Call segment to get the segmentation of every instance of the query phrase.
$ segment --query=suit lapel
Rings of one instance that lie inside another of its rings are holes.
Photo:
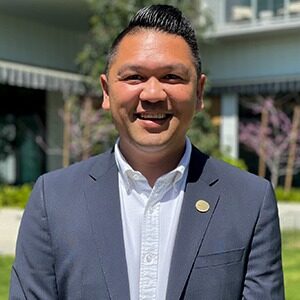
[[[214,174],[213,170],[208,170],[208,157],[193,147],[189,170],[189,174],[187,182],[185,195],[180,216],[170,269],[167,296],[168,300],[180,299],[183,290],[204,237],[207,228],[219,199],[220,194],[217,176]],[[208,211],[201,213],[195,207],[196,202],[201,199],[209,203],[210,207]]]
[[[91,172],[85,192],[90,220],[92,225],[93,234],[100,257],[100,263],[104,274],[111,299],[129,299],[129,285],[123,237],[119,195],[117,166],[116,168],[114,157],[112,154],[107,152],[97,160],[95,166]]]

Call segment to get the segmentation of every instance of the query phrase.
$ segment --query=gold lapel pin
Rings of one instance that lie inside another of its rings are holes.
[[[210,207],[209,203],[207,201],[203,200],[198,200],[195,205],[196,209],[200,212],[204,213],[208,211]]]

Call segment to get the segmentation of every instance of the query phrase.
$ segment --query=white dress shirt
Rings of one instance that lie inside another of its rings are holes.
[[[191,142],[186,138],[186,150],[177,168],[157,179],[153,188],[150,187],[145,177],[139,172],[132,169],[121,153],[117,142],[115,146],[115,157],[119,172],[118,173],[120,201],[124,240],[131,300],[148,300],[153,299],[162,300],[166,298],[166,294],[171,260],[179,217],[181,209],[191,153]]]

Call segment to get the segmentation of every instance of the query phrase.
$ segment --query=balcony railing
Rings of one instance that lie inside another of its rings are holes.
[[[251,32],[281,29],[292,27],[300,27],[300,0],[224,0],[219,2],[221,12],[219,15],[219,19],[215,21],[217,35],[221,35],[242,32],[240,31]]]

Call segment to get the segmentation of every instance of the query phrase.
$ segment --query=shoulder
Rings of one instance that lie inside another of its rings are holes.
[[[194,182],[198,182],[204,181],[206,185],[200,184],[199,186],[207,188],[208,194],[211,193],[217,194],[219,198],[218,207],[218,211],[222,212],[229,211],[229,220],[237,220],[233,222],[239,223],[242,217],[244,224],[252,224],[261,216],[263,217],[271,214],[276,220],[277,212],[277,203],[272,185],[268,180],[231,165],[223,161],[206,155],[197,150],[196,151],[196,156],[204,161],[201,173],[198,178],[194,178]],[[192,165],[191,168],[196,169]],[[200,164],[196,167],[199,168]]]
[[[195,162],[199,162],[198,166],[202,165],[201,177],[208,182],[211,182],[217,180],[220,185],[226,190],[239,191],[242,193],[257,193],[255,192],[264,193],[269,189],[273,190],[270,182],[264,178],[258,176],[247,171],[240,169],[221,160],[204,154],[196,148],[193,148],[192,156],[193,164],[195,164]]]
[[[63,185],[70,184],[74,187],[78,184],[80,185],[87,177],[92,176],[97,176],[102,173],[105,173],[107,169],[114,165],[114,157],[112,148],[104,153],[94,156],[88,159],[83,161],[77,162],[67,167],[48,172],[40,176],[39,180],[43,180],[49,184]]]
[[[30,198],[31,207],[35,203],[40,203],[44,202],[47,207],[52,207],[55,211],[58,206],[63,210],[63,206],[74,205],[74,203],[79,203],[78,199],[82,199],[85,190],[89,187],[91,183],[95,182],[95,178],[100,178],[106,174],[109,168],[115,167],[115,161],[112,149],[102,154],[95,156],[83,161],[73,164],[68,167],[55,170],[42,175],[37,179]]]
[[[252,184],[263,184],[261,185],[269,184],[269,181],[259,176],[249,172],[245,170],[243,170],[228,163],[219,159],[214,158],[210,157],[209,160],[209,166],[219,173],[220,178],[227,181],[229,179],[233,183],[246,182],[251,185]]]

